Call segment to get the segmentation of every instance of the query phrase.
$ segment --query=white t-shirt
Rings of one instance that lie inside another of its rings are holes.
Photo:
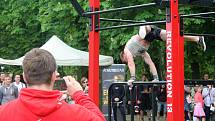
[[[12,82],[14,83],[12,84],[18,88],[18,91],[19,93],[22,88],[26,88],[25,84],[21,82],[20,81],[18,85],[16,82]]]

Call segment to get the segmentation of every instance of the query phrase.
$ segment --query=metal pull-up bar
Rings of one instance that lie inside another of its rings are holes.
[[[211,7],[215,7],[215,1],[213,0],[178,0],[179,4],[183,4],[196,5],[200,6],[209,7],[210,6]],[[167,1],[169,0],[154,0],[156,3],[162,5],[162,3]]]
[[[124,28],[136,26],[150,25],[160,24],[164,24],[167,22],[165,21],[157,21],[153,22],[145,22],[132,24],[122,25],[115,26],[105,27],[101,28],[103,27],[99,28],[96,28],[97,31],[106,30],[120,28]]]
[[[215,37],[215,34],[203,34],[191,33],[184,33],[184,35],[197,36],[204,36],[207,37],[205,36],[210,37]]]
[[[185,15],[181,15],[181,17],[185,18],[186,17],[190,17],[201,16],[205,17],[203,16],[214,15],[215,15],[215,12],[207,12],[205,13],[201,13],[191,14]]]
[[[215,80],[200,80],[202,79],[190,80],[186,79],[185,81],[184,79],[184,85],[215,85]],[[152,82],[153,81],[148,82],[144,82],[140,80],[138,82],[138,80],[134,82],[133,81],[133,85],[160,85],[168,83],[164,80],[162,81]],[[126,86],[127,82],[115,82],[112,84],[125,84]]]
[[[84,15],[89,15],[96,14],[100,14],[112,12],[120,11],[132,9],[142,8],[143,7],[154,6],[157,4],[155,3],[147,3],[149,4],[144,4],[131,6],[118,8],[111,9],[107,10],[96,11],[90,12],[86,12],[82,14]]]
[[[215,20],[215,17],[208,17],[196,16],[188,16],[183,18],[189,18],[198,19],[211,20]]]
[[[145,23],[142,21],[138,21],[130,20],[116,19],[102,18],[100,18],[100,21],[105,21],[112,22],[116,22],[129,23]]]

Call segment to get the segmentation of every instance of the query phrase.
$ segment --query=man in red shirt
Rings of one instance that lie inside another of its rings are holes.
[[[19,98],[4,105],[0,107],[0,121],[106,121],[102,113],[89,97],[84,93],[80,85],[73,77],[69,76],[64,77],[67,87],[68,94],[72,97],[76,104],[67,104],[62,98],[62,93],[57,90],[53,90],[53,86],[56,79],[56,63],[54,57],[48,51],[41,49],[36,48],[27,53],[23,61],[23,76],[25,80],[29,87],[21,90]]]

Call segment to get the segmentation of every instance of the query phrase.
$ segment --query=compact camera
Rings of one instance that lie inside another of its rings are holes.
[[[67,86],[65,80],[63,79],[58,79],[60,80],[56,80],[54,84],[54,90],[61,90],[59,91],[67,90]]]

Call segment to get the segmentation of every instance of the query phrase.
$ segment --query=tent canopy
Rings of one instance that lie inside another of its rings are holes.
[[[40,48],[48,51],[53,55],[56,60],[57,65],[64,66],[89,66],[89,53],[87,52],[75,49],[69,46],[62,41],[56,36],[54,35],[41,47]],[[102,66],[107,66],[113,64],[113,58],[110,56],[99,55],[99,65]],[[22,65],[22,63],[24,56],[14,60],[9,60],[0,58],[0,64],[13,65]]]

